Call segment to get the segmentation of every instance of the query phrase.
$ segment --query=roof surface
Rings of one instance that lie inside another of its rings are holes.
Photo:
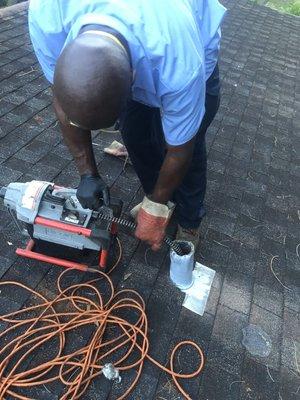
[[[300,356],[299,321],[300,295],[300,260],[297,252],[299,240],[300,114],[299,54],[300,32],[300,19],[255,5],[251,1],[225,1],[229,11],[224,23],[221,60],[222,92],[222,104],[216,118],[207,135],[209,158],[208,188],[206,202],[208,213],[202,225],[202,241],[196,253],[197,259],[217,272],[205,314],[200,317],[182,308],[183,295],[168,281],[168,262],[165,248],[156,254],[149,253],[147,267],[144,258],[146,247],[122,232],[121,238],[126,247],[123,261],[113,277],[116,286],[137,289],[146,301],[150,332],[150,352],[163,363],[175,341],[189,338],[201,344],[206,356],[206,366],[201,378],[184,384],[193,399],[223,400],[252,399],[275,400],[297,400],[300,392],[299,370]],[[15,181],[28,181],[34,179],[54,181],[60,185],[77,186],[78,178],[73,162],[62,140],[51,105],[51,94],[33,53],[28,34],[26,11],[20,11],[9,16],[1,16],[0,22],[0,186]],[[25,244],[1,205],[0,207],[0,276],[2,280],[17,280],[45,293],[52,293],[60,268],[17,258],[14,252],[17,245]],[[94,136],[96,156],[103,176],[112,187],[112,193],[124,199],[126,210],[138,202],[142,195],[137,177],[131,167],[127,166],[123,172],[123,163],[102,153],[102,148],[120,135],[102,133]],[[181,398],[165,374],[147,365],[135,392],[128,398],[139,399],[175,400]],[[259,325],[272,339],[272,350],[267,358],[254,357],[241,345],[242,329],[250,323]],[[0,296],[0,314],[18,309],[31,300],[23,293],[7,288]],[[102,377],[91,386],[84,399],[98,399],[113,398],[119,389],[115,386],[110,393]],[[55,399],[60,393],[62,387],[51,385],[51,392],[42,387],[32,395],[36,398]],[[278,256],[274,265],[274,272],[286,288],[281,285],[269,269],[272,256]],[[189,362],[189,353],[183,353],[182,364]]]

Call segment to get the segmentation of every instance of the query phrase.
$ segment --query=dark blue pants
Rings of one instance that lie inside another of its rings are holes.
[[[125,112],[120,121],[120,128],[124,143],[127,149],[134,168],[140,180],[146,194],[152,193],[159,174],[160,169],[166,153],[166,146],[161,122],[160,109],[149,107],[140,103],[130,100]],[[205,214],[204,205],[203,206],[206,189],[207,175],[207,159],[205,138],[207,130],[217,112],[220,100],[219,89],[219,80],[218,69],[217,67],[207,83],[205,105],[206,111],[200,127],[197,133],[192,161],[183,182],[173,195],[173,201],[177,204],[176,211],[179,225],[185,228],[197,228],[200,224],[201,220]]]

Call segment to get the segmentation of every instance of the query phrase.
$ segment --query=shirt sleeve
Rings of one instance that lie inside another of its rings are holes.
[[[162,98],[162,123],[166,142],[171,145],[181,145],[192,139],[196,134],[199,128],[205,112],[205,73],[200,69],[193,77],[185,87],[179,90],[165,94]]]
[[[217,63],[219,54],[220,47],[221,33],[221,29],[219,28],[214,36],[209,43],[205,49],[205,53],[206,73],[206,80],[208,80],[212,73]]]
[[[53,83],[54,73],[56,62],[64,45],[66,39],[66,35],[61,24],[59,15],[53,11],[53,6],[49,7],[50,2],[43,2],[39,0],[31,0],[30,2],[28,18],[29,30],[31,41],[37,58],[47,80],[51,83]]]

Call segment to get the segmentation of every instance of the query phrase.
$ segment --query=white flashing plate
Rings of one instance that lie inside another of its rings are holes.
[[[203,316],[211,288],[215,274],[215,271],[197,262],[193,271],[194,281],[193,285],[188,289],[183,291],[186,295],[183,304],[184,307],[201,316]]]

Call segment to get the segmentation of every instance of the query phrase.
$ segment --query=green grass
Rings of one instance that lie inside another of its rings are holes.
[[[293,15],[300,16],[300,0],[253,0],[258,4],[264,5],[284,13],[288,13]]]

